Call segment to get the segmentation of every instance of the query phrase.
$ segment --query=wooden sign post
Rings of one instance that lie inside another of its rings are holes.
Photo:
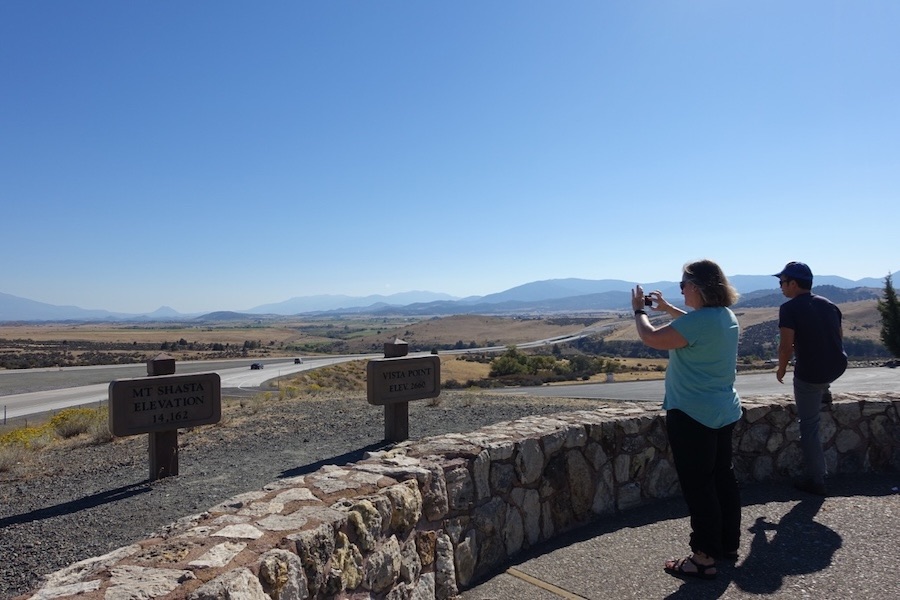
[[[408,402],[412,400],[437,397],[440,393],[440,358],[435,355],[420,357],[406,358],[407,344],[401,340],[396,340],[391,344],[385,344],[385,359],[373,359],[367,363],[367,399],[370,404],[385,406],[385,441],[403,441],[409,438],[409,415]]]
[[[163,354],[147,362],[148,377],[116,380],[109,384],[109,430],[118,437],[148,433],[149,469],[150,481],[179,474],[177,429],[215,423],[221,420],[221,379],[217,373],[204,373],[175,376],[175,358]]]

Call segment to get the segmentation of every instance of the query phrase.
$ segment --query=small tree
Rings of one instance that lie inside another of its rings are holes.
[[[507,375],[520,374],[524,374],[528,372],[528,367],[527,365],[528,357],[518,351],[514,345],[508,346],[507,350],[503,355],[492,360],[490,364],[490,368],[489,377],[499,377]]]
[[[514,357],[507,354],[494,359],[490,364],[489,377],[501,377],[506,375],[523,374],[527,373],[528,369],[527,365],[521,363]]]
[[[892,283],[891,275],[889,274],[885,280],[884,299],[878,301],[877,307],[882,319],[882,327],[880,336],[881,340],[887,349],[896,357],[900,357],[900,302],[894,289]]]

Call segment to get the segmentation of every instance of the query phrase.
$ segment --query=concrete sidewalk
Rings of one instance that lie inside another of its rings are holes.
[[[719,577],[711,581],[678,579],[664,572],[663,561],[670,557],[681,557],[688,553],[689,520],[681,498],[659,502],[601,519],[532,550],[502,572],[461,594],[462,600],[652,599],[656,598],[713,599],[776,598],[780,599],[883,598],[897,597],[900,579],[900,474],[892,472],[829,479],[829,497],[819,498],[794,490],[788,483],[758,484],[742,487],[743,535],[738,563],[718,562]]]

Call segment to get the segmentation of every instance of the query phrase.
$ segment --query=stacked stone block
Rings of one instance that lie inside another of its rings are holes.
[[[99,599],[154,598],[303,600],[313,598],[415,600],[450,599],[476,580],[503,567],[514,555],[589,521],[679,492],[665,433],[664,414],[651,403],[598,403],[598,408],[501,423],[466,434],[451,434],[405,442],[346,467],[328,466],[308,475],[280,480],[172,524],[153,537],[51,574],[39,590],[23,597]],[[830,472],[847,473],[900,468],[900,394],[842,395],[823,416],[822,430]],[[741,481],[775,481],[801,472],[796,412],[789,396],[744,400],[744,416],[735,431],[735,468]]]

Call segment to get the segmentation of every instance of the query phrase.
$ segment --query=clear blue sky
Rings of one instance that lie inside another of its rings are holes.
[[[729,275],[775,273],[787,260],[804,260],[817,274],[880,278],[900,268],[900,3],[894,0],[616,1],[319,1],[75,1],[4,0],[0,5],[0,196],[2,211],[0,291],[44,302],[128,312],[150,312],[164,304],[183,312],[245,309],[298,296],[328,294],[369,295],[425,290],[463,296],[498,292],[530,281],[570,277],[647,282],[678,279],[683,263],[703,257],[718,261]]]

